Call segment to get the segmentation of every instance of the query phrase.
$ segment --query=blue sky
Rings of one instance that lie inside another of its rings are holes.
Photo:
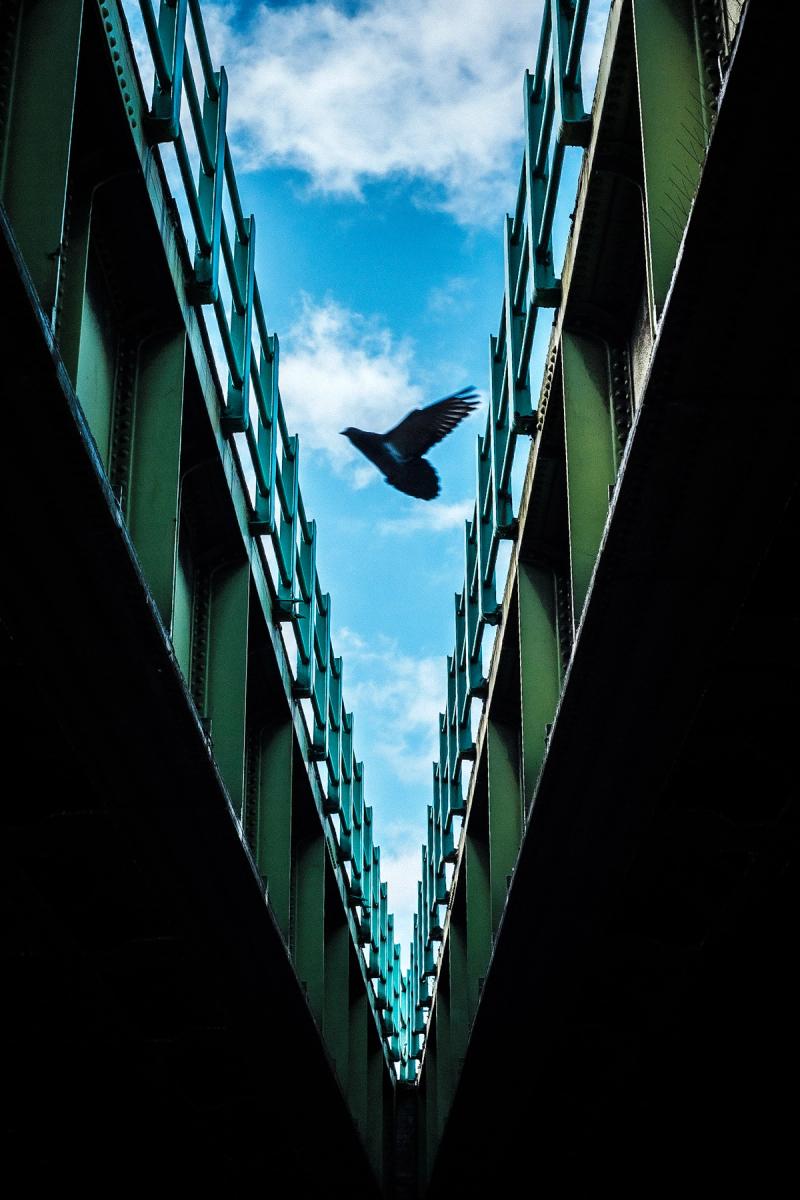
[[[301,438],[301,485],[308,514],[317,519],[319,579],[332,598],[334,650],[344,658],[344,699],[355,714],[355,752],[365,761],[366,787],[405,962],[438,741],[437,715],[446,698],[445,658],[454,645],[453,596],[463,585],[463,526],[475,497],[475,440],[485,423],[489,335],[497,331],[503,287],[502,222],[515,203],[522,149],[522,77],[535,60],[542,0],[385,0],[266,4],[258,0],[203,1],[214,66],[224,63],[229,79],[228,129],[244,208],[257,216],[257,274],[269,327],[281,341],[280,387],[289,429]],[[338,432],[347,425],[388,430],[407,410],[471,383],[483,394],[482,408],[430,453],[443,485],[439,498],[429,504],[396,493]],[[589,107],[609,1],[599,0],[591,8],[584,52],[584,99]],[[561,214],[562,243],[575,186]],[[127,0],[135,35],[136,4]],[[577,178],[577,151],[567,170]]]

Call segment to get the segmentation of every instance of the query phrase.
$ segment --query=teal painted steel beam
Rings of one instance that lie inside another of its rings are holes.
[[[201,63],[205,85],[211,96],[215,98],[216,75],[212,62],[203,20],[200,0],[189,0],[189,6],[194,34]]]
[[[464,870],[466,883],[466,914],[468,993],[470,1021],[477,1008],[481,988],[490,957],[493,933],[492,924],[491,879],[488,827],[481,829],[472,814],[466,829]]]
[[[247,563],[218,568],[212,575],[207,658],[207,712],[211,722],[214,755],[236,813],[241,817],[243,804],[247,685],[248,635],[250,576]]]
[[[477,554],[477,513],[465,523],[465,577],[464,604],[466,620],[465,645],[468,667],[468,691],[470,699],[481,698],[485,695],[487,683],[482,666],[481,644],[483,627],[479,594]]]
[[[505,387],[498,392],[492,387],[493,415],[492,436],[494,469],[497,475],[495,482],[495,493],[505,495],[510,487],[510,473],[514,450],[513,431],[530,432],[533,413],[529,386],[527,365],[523,364],[521,351],[526,322],[524,303],[524,288],[521,296],[518,284],[521,270],[527,267],[523,254],[522,230],[515,232],[513,219],[507,215],[504,228],[505,322],[506,377]],[[509,536],[508,529],[511,519],[509,494],[508,499],[508,514],[501,515],[495,511],[495,526],[498,537]],[[500,429],[506,436],[498,439]],[[499,410],[502,405],[506,409],[502,414]]]
[[[197,254],[211,255],[212,246],[200,203],[195,189],[190,158],[185,142],[183,133],[180,129],[174,143],[176,157],[190,213],[197,246]]]
[[[464,903],[464,912],[458,918],[454,910],[451,918],[447,948],[449,959],[450,1001],[450,1052],[454,1065],[453,1085],[456,1081],[455,1069],[466,1053],[470,1024],[469,985],[467,942],[465,881],[461,879],[462,899]]]
[[[148,126],[151,139],[156,142],[173,141],[178,135],[180,127],[180,115],[184,65],[187,0],[161,0],[158,23],[156,28],[149,0],[145,0],[140,6],[153,57],[156,77]]]
[[[293,912],[294,921],[290,939],[296,972],[304,987],[311,1007],[319,1024],[323,1025],[325,1002],[325,842],[321,828],[301,837],[294,837],[292,883],[294,897]],[[299,803],[308,803],[306,797],[295,797]]]
[[[214,151],[213,145],[209,141],[203,122],[203,117],[201,105],[191,66],[188,62],[185,74],[185,88],[191,123],[193,129],[202,171],[209,176],[215,171]],[[216,98],[216,84],[213,90],[209,90],[209,94]]]
[[[450,987],[449,972],[443,971],[440,976],[436,999],[436,1101],[437,1115],[436,1130],[437,1140],[441,1138],[449,1110],[454,1084],[454,1067],[451,1050],[450,1007]]]
[[[515,865],[522,834],[522,808],[519,775],[519,749],[517,729],[492,719],[491,712],[487,724],[489,854],[490,860],[491,914],[493,932],[496,932],[504,909],[509,881]]]
[[[328,705],[326,714],[327,742],[325,752],[325,762],[327,770],[326,800],[324,806],[326,812],[333,816],[338,816],[340,809],[340,793],[342,774],[341,753],[343,716],[342,693],[342,681],[343,665],[341,657],[331,656],[329,668],[330,675]]]
[[[106,471],[110,468],[112,434],[118,378],[117,367],[122,344],[120,330],[114,319],[114,305],[107,278],[96,253],[92,253],[95,234],[95,218],[98,202],[96,196],[92,203],[86,242],[80,248],[85,254],[86,272],[81,305],[75,387]]]
[[[350,1045],[350,954],[354,953],[344,910],[340,904],[338,896],[333,894],[332,880],[328,880],[326,895],[325,941],[324,948],[324,999],[323,1032],[333,1060],[337,1075],[343,1088],[347,1088],[349,1073]]]
[[[554,95],[558,145],[587,147],[591,132],[591,120],[584,111],[580,73],[580,55],[588,10],[588,0],[552,0],[552,67],[555,84]]]
[[[474,542],[470,539],[468,553],[474,544],[475,549],[474,576],[468,574],[466,583],[477,595],[480,622],[478,636],[482,636],[483,626],[497,624],[500,619],[500,607],[497,601],[495,575],[497,544],[494,534],[493,516],[494,504],[491,453],[491,435],[478,438],[477,461],[478,484]],[[468,560],[468,573],[473,563]]]
[[[519,562],[517,577],[521,700],[522,786],[524,807],[527,811],[545,755],[547,730],[554,718],[560,690],[560,670],[558,636],[556,622],[556,586],[552,568]]]
[[[326,593],[317,607],[315,627],[313,632],[311,662],[312,667],[311,698],[313,721],[311,753],[315,761],[326,761],[329,726],[328,718],[329,710],[331,671],[331,651],[330,596]]]
[[[316,522],[310,521],[307,527],[308,536],[302,538],[298,556],[297,573],[299,600],[295,625],[298,647],[295,681],[295,693],[298,697],[310,699],[314,688],[316,672],[315,634],[317,623]]]
[[[600,341],[564,331],[561,342],[564,397],[564,418],[569,518],[569,536],[574,624],[577,629],[583,609],[608,512],[609,490],[615,479],[614,443],[611,412],[607,346]]]
[[[341,762],[340,767],[341,775],[339,797],[339,829],[338,850],[340,863],[352,862],[354,855],[353,839],[354,823],[354,785],[357,768],[353,751],[354,715],[343,710],[342,717],[341,740]]]
[[[0,195],[48,321],[54,325],[62,274],[67,190],[84,0],[50,0],[49,4],[27,0],[21,7],[17,31],[8,120],[0,180]]]
[[[501,374],[496,348],[496,343],[490,358],[492,364],[488,419],[491,474],[491,514],[493,549],[499,539],[513,537],[514,529],[510,473],[516,441],[516,436],[512,424],[516,401],[516,377],[519,364],[515,352],[507,353],[505,369]],[[513,338],[519,327],[519,317],[510,317],[508,294],[504,306],[506,325],[506,349],[509,350],[509,332]],[[506,253],[509,254],[510,218],[506,218]]]
[[[559,303],[561,294],[560,282],[555,278],[551,230],[542,237],[542,220],[549,172],[546,157],[540,162],[539,149],[543,132],[546,100],[542,92],[543,66],[537,66],[536,76],[525,73],[523,95],[523,107],[525,122],[525,144],[523,174],[526,196],[527,245],[529,257],[528,275],[531,289],[530,312],[535,312],[538,307],[553,307]]]
[[[369,869],[369,890],[365,896],[365,919],[368,935],[368,959],[367,968],[369,978],[380,979],[381,893],[380,866],[380,848],[373,844],[371,851],[371,863]]]
[[[256,843],[254,850],[257,867],[266,884],[267,899],[285,940],[289,943],[292,879],[292,819],[294,760],[294,740],[291,720],[265,725],[258,735],[258,773]]]
[[[632,0],[644,170],[648,285],[652,323],[654,328],[663,308],[699,176],[707,142],[708,110],[700,73],[692,0]]]
[[[474,758],[474,741],[471,728],[471,700],[474,687],[478,687],[482,681],[482,672],[476,670],[471,658],[467,614],[467,604],[464,589],[455,595],[455,668],[457,672],[456,689],[456,712],[459,728],[459,750],[462,758]]]
[[[361,878],[362,895],[360,903],[361,908],[360,935],[362,945],[369,947],[372,939],[373,877],[374,863],[373,848],[373,830],[372,807],[365,805],[363,819],[362,855]]]
[[[279,403],[278,376],[279,354],[279,343],[277,335],[270,335],[264,348],[263,339],[258,372],[257,400],[259,407],[259,417],[256,446],[251,448],[251,456],[257,469],[257,487],[253,515],[250,521],[250,533],[273,535],[276,527],[275,508],[278,444],[280,435],[278,415]]]
[[[89,246],[93,190],[87,195],[84,189],[73,189],[70,206],[69,251],[69,271],[62,275],[59,288],[59,296],[56,311],[56,329],[63,360],[73,386],[77,387],[78,368],[81,336],[89,263]]]
[[[188,682],[191,671],[193,598],[194,586],[194,569],[184,523],[179,516],[178,537],[178,549],[175,574],[170,632],[174,654],[184,677]]]
[[[430,1021],[423,1079],[425,1091],[425,1125],[426,1141],[425,1149],[427,1165],[429,1169],[435,1160],[439,1142],[438,1049],[438,1026],[436,1009],[433,1009]]]
[[[165,53],[160,34],[159,25],[152,8],[152,0],[139,0],[139,5],[152,56],[157,86],[162,92],[167,93],[171,87],[173,76],[173,53]],[[176,6],[172,4],[173,16],[177,18]],[[182,41],[179,47],[182,56],[183,50]],[[161,10],[167,6],[162,2]]]
[[[201,166],[197,191],[198,204],[206,243],[198,242],[195,254],[192,296],[196,304],[215,304],[219,295],[219,271],[224,173],[226,149],[225,126],[227,111],[228,82],[224,67],[215,75],[216,97],[206,87],[203,105],[201,132],[197,139],[204,136],[214,168],[209,172]],[[229,362],[233,374],[235,365]]]
[[[352,852],[349,870],[350,882],[349,893],[351,906],[358,907],[362,903],[364,895],[363,882],[364,858],[364,813],[363,790],[363,765],[354,761],[352,792]]]
[[[369,1044],[367,1055],[367,1104],[368,1116],[367,1147],[374,1170],[379,1179],[383,1179],[385,1164],[384,1142],[385,1136],[384,1092],[384,1079],[385,1073],[382,1054],[379,1047]]]
[[[232,267],[228,274],[233,286],[233,300],[230,321],[230,328],[236,363],[236,373],[229,372],[226,409],[222,417],[222,426],[225,433],[245,432],[250,424],[249,404],[251,373],[253,297],[255,277],[255,219],[252,214],[246,221],[246,238],[242,238],[237,228]],[[222,229],[227,243],[227,233],[222,220]]]
[[[277,621],[290,620],[294,616],[295,594],[294,590],[297,552],[297,536],[299,489],[299,441],[296,435],[283,443],[280,472],[276,477],[277,489],[281,509],[279,537],[277,551],[279,577],[277,600],[274,615]]]
[[[142,568],[166,628],[171,629],[172,622],[178,547],[180,464],[186,348],[185,330],[149,337],[139,347],[129,485],[128,523]]]
[[[361,1137],[366,1141],[369,1130],[369,1108],[368,1085],[369,1074],[368,1051],[368,1002],[361,978],[351,963],[349,989],[349,1018],[348,1041],[349,1047],[346,1090],[349,1105]]]

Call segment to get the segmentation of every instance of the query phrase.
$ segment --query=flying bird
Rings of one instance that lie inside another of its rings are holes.
[[[425,407],[411,411],[399,424],[385,434],[381,434],[350,427],[341,431],[383,474],[387,482],[403,493],[425,500],[434,499],[440,492],[439,478],[434,468],[423,455],[457,426],[478,404],[477,391],[470,385]]]

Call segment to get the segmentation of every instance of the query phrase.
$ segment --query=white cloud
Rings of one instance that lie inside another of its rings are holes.
[[[470,305],[471,295],[476,281],[469,277],[456,275],[448,278],[440,285],[431,289],[427,299],[427,311],[434,317],[446,319],[450,319],[454,312],[461,312]]]
[[[397,838],[383,836],[381,842],[381,877],[387,882],[389,907],[395,918],[395,940],[401,944],[403,965],[407,967],[409,962],[408,947],[413,935],[413,916],[417,909],[417,883],[421,875],[421,846],[426,830],[421,822],[417,827],[407,826]]]
[[[402,653],[396,640],[383,634],[368,640],[345,626],[337,633],[336,648],[345,660],[345,701],[355,714],[356,751],[364,743],[364,733],[370,750],[366,766],[366,801],[374,805],[374,835],[381,848],[381,879],[388,883],[389,910],[395,915],[396,938],[403,947],[403,963],[408,966],[408,949],[417,903],[417,882],[421,876],[421,847],[427,838],[426,805],[433,803],[433,762],[439,759],[439,714],[446,704],[447,681],[445,656],[416,658]],[[392,779],[419,788],[418,820],[386,817]],[[466,795],[471,773],[471,763],[463,764],[462,784]],[[382,785],[377,801],[371,784],[378,775]],[[458,821],[454,831],[458,841],[460,825]]]
[[[362,719],[369,723],[370,765],[379,759],[390,773],[408,782],[432,786],[432,763],[438,756],[438,717],[446,701],[446,657],[414,657],[401,652],[395,639],[382,635],[366,640],[346,627],[337,633],[336,644],[347,665],[346,702],[356,715],[358,744]]]
[[[388,430],[423,399],[421,390],[410,382],[412,355],[410,343],[395,338],[381,322],[350,311],[330,298],[318,305],[304,295],[300,315],[286,335],[280,362],[280,388],[289,426],[300,433],[303,450],[324,451],[336,471],[347,470],[351,483],[358,488],[381,478],[374,467],[367,464],[340,431],[353,423],[357,413],[359,427],[380,431]]]
[[[278,7],[261,4],[249,9],[242,0],[206,0],[202,13],[214,64],[224,63],[230,79],[228,127],[240,171],[274,165],[295,167],[306,175],[314,191],[361,199],[366,184],[394,177],[414,180],[417,201],[447,211],[461,224],[498,227],[499,215],[513,205],[518,179],[522,132],[522,74],[534,64],[543,0],[443,0],[371,0],[348,12],[331,0]],[[590,106],[610,0],[598,0],[589,13],[583,53],[584,100]],[[136,4],[126,6],[146,90],[151,86],[152,66]],[[189,22],[186,34],[197,78],[200,69]]]
[[[380,480],[380,475],[340,432],[355,421],[360,428],[383,432],[392,428],[411,410],[433,399],[410,381],[414,365],[413,347],[409,339],[399,339],[379,319],[353,312],[329,296],[320,303],[303,294],[300,314],[281,342],[280,388],[289,427],[300,434],[303,451],[324,453],[333,469],[346,477],[351,487],[359,489]],[[472,508],[467,501],[422,510],[380,525],[381,533],[409,533],[419,529],[435,532],[458,527]]]
[[[439,758],[439,711],[445,707],[447,683],[445,657],[415,657],[402,653],[396,640],[382,634],[367,640],[345,626],[336,635],[336,650],[345,659],[345,702],[355,715],[356,753],[363,744],[370,748],[366,766],[366,801],[375,805],[375,837],[381,848],[381,876],[388,884],[389,910],[394,913],[396,936],[403,948],[403,960],[406,965],[417,900],[416,886],[421,873],[421,846],[426,837],[425,804],[432,802],[433,762]],[[384,821],[395,780],[405,791],[411,786],[419,791],[419,821],[397,819]],[[381,781],[377,800],[373,782]]]
[[[499,0],[488,8],[484,0],[373,0],[352,13],[326,2],[277,8],[260,5],[248,21],[240,4],[205,4],[207,30],[216,58],[224,61],[230,77],[229,122],[241,165],[254,168],[269,164],[291,165],[306,172],[315,190],[360,198],[366,183],[390,177],[411,177],[423,185],[418,197],[447,211],[463,224],[497,224],[498,215],[513,202],[520,151],[522,71],[535,57],[542,0]]]
[[[381,521],[378,525],[378,533],[385,535],[398,535],[403,536],[422,531],[429,533],[445,532],[455,529],[463,530],[464,523],[472,514],[475,504],[474,498],[469,498],[459,502],[422,507],[416,506],[404,516],[396,519]]]

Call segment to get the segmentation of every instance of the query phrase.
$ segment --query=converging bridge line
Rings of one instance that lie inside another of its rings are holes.
[[[524,77],[525,141],[517,203],[504,228],[505,284],[498,334],[490,340],[490,403],[485,433],[477,439],[477,502],[465,528],[465,581],[455,598],[455,645],[447,660],[447,707],[440,717],[440,758],[435,765],[412,954],[413,1051],[421,1060],[423,1158],[438,1188],[453,1178],[455,1145],[462,1145],[465,1108],[493,1070],[474,1048],[484,1010],[502,1024],[504,1007],[514,1003],[513,967],[495,968],[510,902],[525,846],[529,861],[537,855],[534,831],[537,797],[545,807],[559,729],[569,728],[563,706],[578,693],[579,647],[593,636],[584,630],[643,403],[667,301],[700,181],[742,15],[742,4],[623,0],[612,5],[592,114],[584,111],[575,46],[584,32],[587,5],[545,4],[535,75]],[[552,234],[556,199],[566,146],[582,146],[585,152],[563,269],[558,276]],[[532,437],[519,513],[512,507],[511,478],[518,438]],[[534,360],[534,329],[542,308],[556,310],[548,348]],[[514,544],[502,602],[497,597],[498,546],[503,539]],[[490,671],[484,674],[481,645],[487,627],[497,628]],[[472,1187],[482,1177],[473,1160],[461,1182]],[[471,731],[473,701],[483,706],[477,736]],[[666,234],[661,215],[666,204],[676,213]],[[465,762],[470,770],[466,797],[461,779]],[[533,400],[534,368],[543,374]],[[461,1065],[481,1062],[462,1078]],[[483,999],[491,980],[493,1001]]]
[[[365,772],[354,748],[354,721],[343,696],[343,665],[331,641],[331,599],[321,588],[316,566],[316,525],[306,514],[300,487],[298,438],[289,434],[280,396],[278,337],[268,330],[254,269],[256,221],[244,213],[225,131],[228,78],[211,64],[200,4],[183,0],[141,5],[156,83],[150,98],[142,87],[125,19],[133,6],[95,0],[13,0],[2,12],[4,102],[0,116],[3,162],[0,190],[10,237],[24,263],[80,409],[80,436],[98,479],[97,505],[107,504],[152,598],[150,617],[156,621],[226,800],[221,801],[274,922],[263,953],[280,954],[270,939],[281,938],[295,973],[298,1003],[312,1014],[365,1157],[357,1169],[382,1178],[397,1072],[406,1072],[407,989],[364,785]],[[194,246],[187,245],[162,159],[172,144]],[[200,53],[201,82],[192,71],[192,46]],[[52,404],[65,403],[59,385],[50,381]]]
[[[323,808],[335,846],[334,861],[348,908],[357,920],[354,942],[372,944],[370,970],[378,981],[380,1021],[391,1059],[407,1071],[405,994],[407,990],[393,938],[393,921],[383,902],[379,852],[362,834],[370,826],[363,800],[363,765],[354,758],[352,714],[345,709],[342,693],[342,660],[336,657],[331,641],[331,601],[321,590],[316,569],[316,523],[307,519],[300,489],[298,438],[289,436],[279,388],[279,348],[277,334],[269,334],[254,269],[255,218],[244,216],[225,125],[227,82],[224,69],[214,72],[199,2],[161,3],[157,22],[150,0],[139,1],[157,77],[148,119],[151,140],[174,145],[196,241],[193,276],[188,285],[188,300],[212,306],[228,372],[227,397],[221,411],[221,432],[236,441],[254,481],[248,525],[252,536],[269,539],[277,570],[277,595],[271,605],[271,619],[291,623],[298,652],[291,695],[309,702],[312,721],[311,759],[327,770]],[[201,168],[197,187],[180,123],[181,99],[184,91]],[[189,21],[202,68],[204,95],[202,111],[185,38]],[[227,194],[235,225],[233,247],[222,206]],[[229,316],[220,292],[221,270],[232,299]]]
[[[612,0],[592,107],[583,98],[580,52],[592,14],[588,0],[547,0],[523,88],[524,136],[516,202],[502,224],[504,275],[498,327],[489,342],[489,406],[476,450],[474,507],[463,528],[464,576],[456,595],[408,971],[403,968],[332,625],[332,601],[317,573],[317,530],[301,492],[300,449],[280,399],[280,349],[255,272],[257,223],[239,189],[226,129],[230,79],[212,57],[198,0],[6,0],[0,8],[0,262],[5,300],[0,375],[9,410],[32,418],[0,441],[5,570],[0,600],[4,759],[12,792],[2,811],[7,1021],[7,1163],[32,1188],[74,1180],[104,1196],[121,1173],[142,1192],[157,1177],[181,1189],[402,1200],[536,1191],[583,1195],[603,1184],[633,1196],[698,1177],[725,1189],[784,1185],[794,1160],[794,1118],[784,1080],[797,1067],[794,945],[798,890],[793,710],[784,697],[800,667],[796,607],[786,572],[796,548],[799,413],[787,382],[796,334],[792,309],[775,301],[790,279],[785,212],[792,156],[774,153],[768,185],[752,169],[752,149],[790,103],[789,39],[776,39],[774,14],[759,0]],[[758,316],[742,301],[741,228],[757,229],[745,267],[768,299]],[[573,149],[582,159],[575,203],[565,181]],[[564,261],[556,249],[570,207]]]

